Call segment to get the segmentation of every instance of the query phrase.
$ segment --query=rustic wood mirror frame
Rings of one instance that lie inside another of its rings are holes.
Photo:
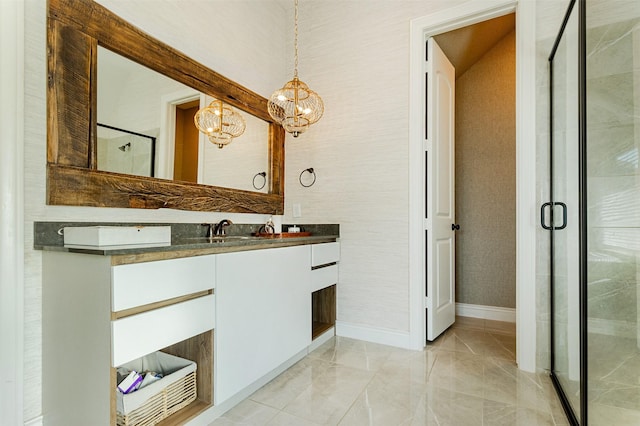
[[[100,5],[90,0],[48,0],[47,168],[47,205],[143,208],[147,209],[170,208],[183,210],[273,214],[284,214],[284,129],[273,121],[267,111],[267,99],[207,68],[167,45],[151,37]],[[201,92],[223,100],[234,107],[269,122],[269,194],[153,178],[128,175],[97,170],[96,147],[96,109],[97,101],[96,78],[98,45],[132,60]]]

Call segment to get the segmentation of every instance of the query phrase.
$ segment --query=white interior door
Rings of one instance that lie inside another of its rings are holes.
[[[455,114],[455,69],[432,37],[427,42],[427,55],[425,65],[426,98],[425,103],[426,115],[424,149],[424,167],[426,191],[424,228],[426,261],[425,282],[426,339],[432,341],[455,322],[455,242],[453,226],[455,222],[455,153],[454,136]]]

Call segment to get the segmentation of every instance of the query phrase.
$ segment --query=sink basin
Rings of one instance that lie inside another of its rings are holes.
[[[230,235],[226,235],[224,236],[217,236],[205,238],[205,239],[216,240],[245,240],[253,238],[250,236],[244,236]]]
[[[254,233],[253,236],[260,238],[269,238],[274,239],[283,238],[306,237],[311,236],[311,232],[284,232],[280,233]]]
[[[250,236],[226,235],[222,236],[204,237],[198,237],[190,238],[186,239],[197,243],[207,243],[226,242],[235,241],[248,240],[253,238]]]
[[[171,244],[171,226],[82,226],[78,227],[63,227],[64,243],[65,247],[76,248],[126,248],[145,247],[166,246]]]

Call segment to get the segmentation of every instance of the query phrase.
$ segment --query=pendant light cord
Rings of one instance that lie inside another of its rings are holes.
[[[298,78],[298,0],[294,0],[294,56],[295,60],[294,69],[294,77]]]

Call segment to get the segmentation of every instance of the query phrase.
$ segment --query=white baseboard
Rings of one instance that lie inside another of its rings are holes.
[[[385,329],[363,326],[340,321],[336,321],[336,335],[338,336],[345,337],[372,342],[392,346],[410,349],[416,349],[411,346],[411,337],[409,332],[401,332]]]
[[[24,426],[43,426],[43,417],[41,416],[38,417],[27,421],[25,421]]]
[[[508,308],[460,303],[456,303],[456,315],[459,316],[476,318],[499,321],[515,323],[516,321],[516,310],[513,308]]]

